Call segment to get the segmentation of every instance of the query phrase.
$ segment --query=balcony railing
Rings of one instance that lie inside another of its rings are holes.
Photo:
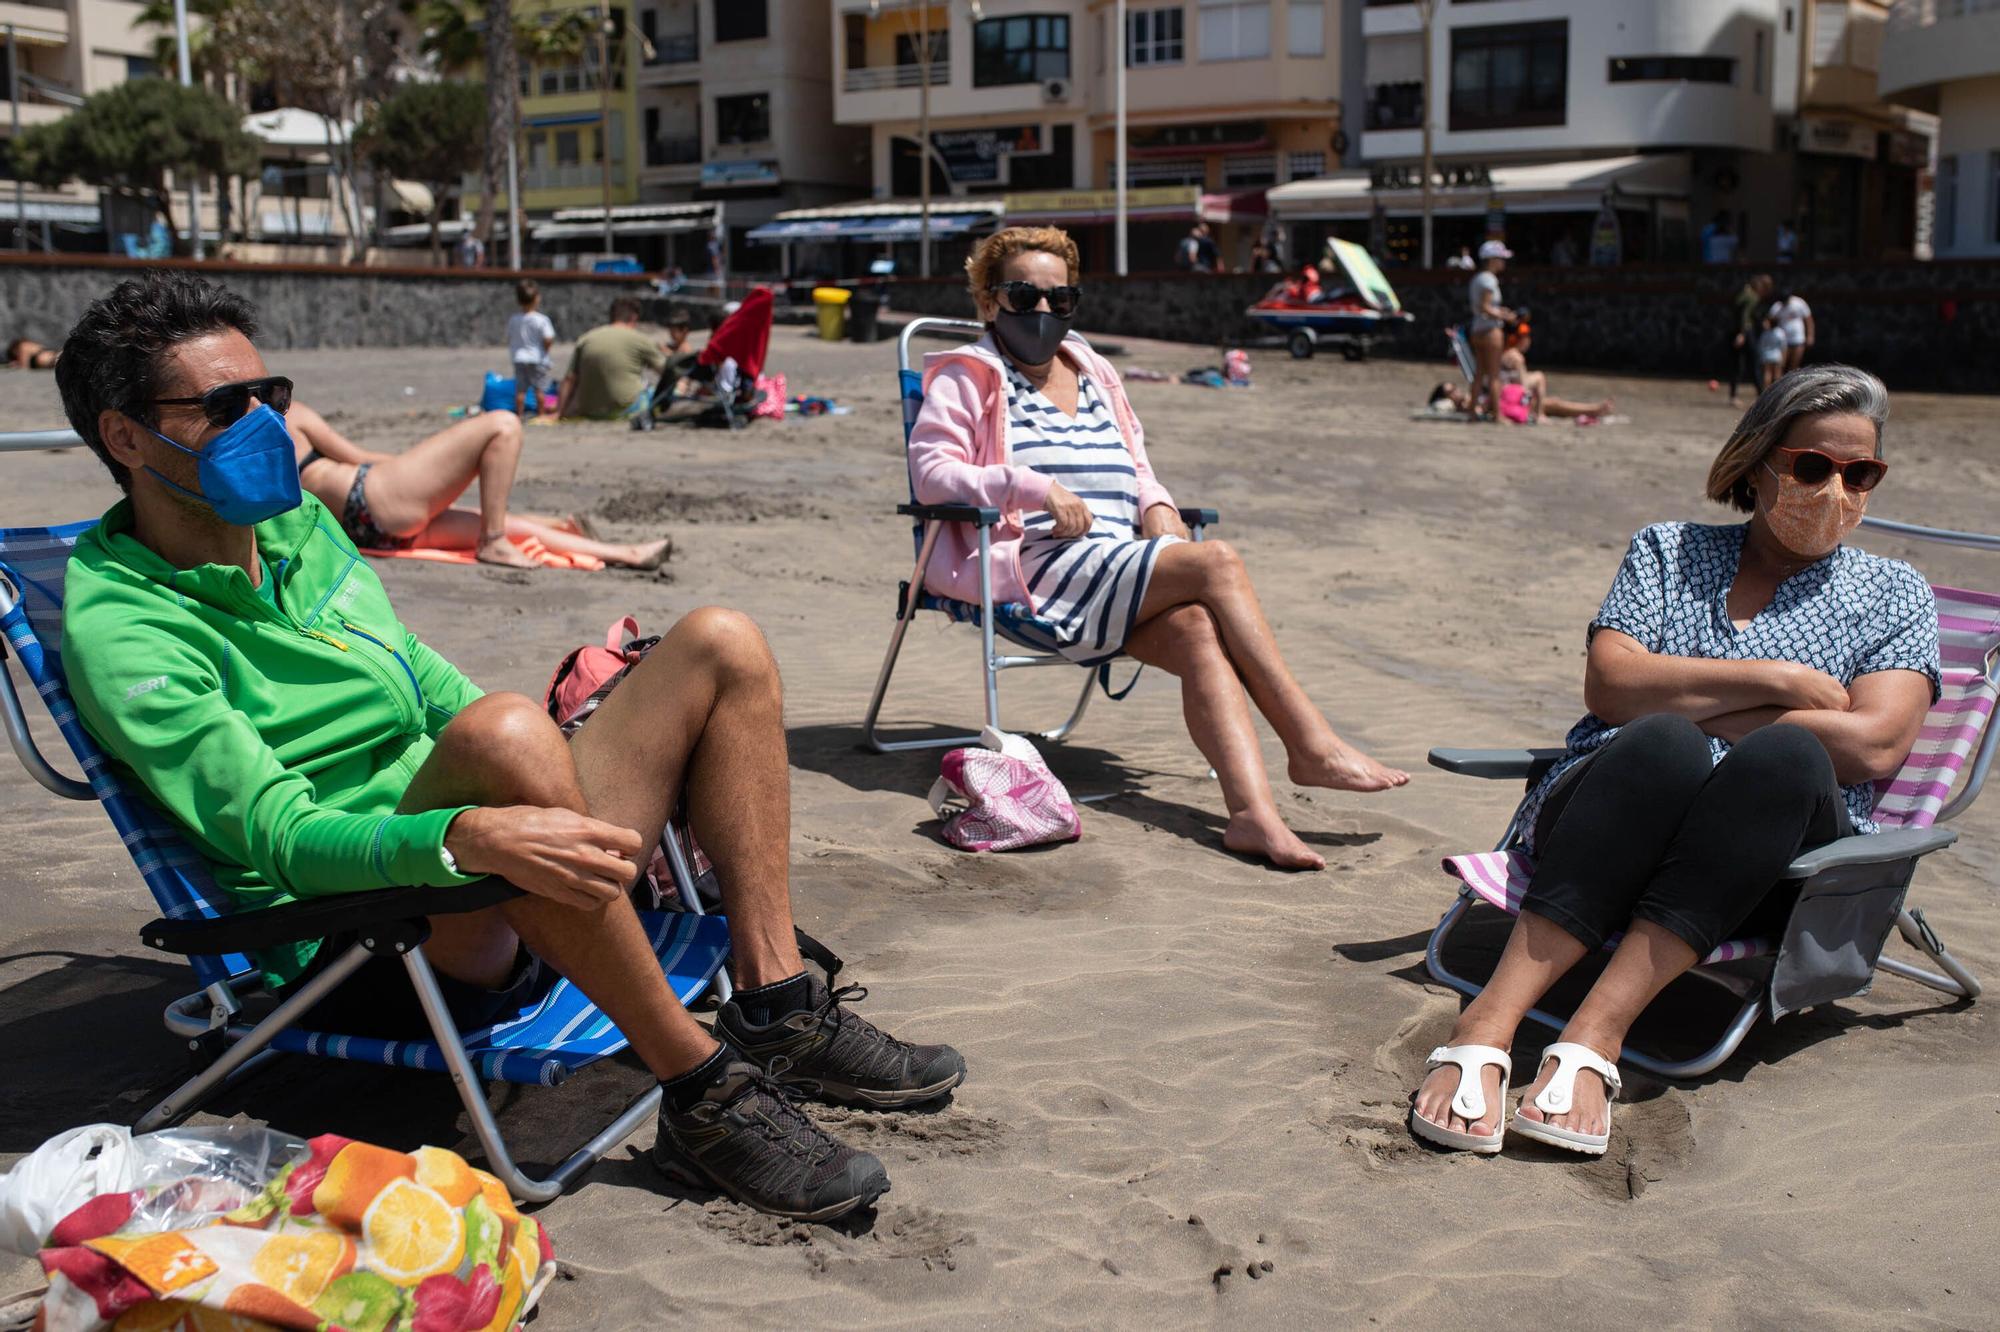
[[[700,56],[698,35],[692,33],[652,38],[653,56],[645,62],[650,67],[698,62]]]
[[[646,162],[647,167],[657,167],[683,165],[699,163],[702,159],[702,149],[700,137],[696,135],[683,137],[660,137],[647,145]]]
[[[1938,23],[1986,12],[2000,11],[2000,0],[1895,0],[1886,23],[1890,31],[1932,26]]]
[[[603,171],[601,164],[595,162],[534,167],[524,170],[522,174],[522,187],[524,191],[576,189],[601,186]],[[612,177],[614,188],[623,183],[625,174],[623,164],[614,161],[612,165]]]
[[[1371,85],[1367,91],[1365,128],[1371,130],[1419,129],[1422,123],[1423,85],[1420,80]]]
[[[845,72],[843,88],[847,92],[869,92],[902,88],[914,88],[925,82],[934,87],[948,83],[949,67],[948,61],[933,61],[926,66],[916,63],[850,68]]]

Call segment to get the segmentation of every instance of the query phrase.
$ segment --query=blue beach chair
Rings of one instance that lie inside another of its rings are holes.
[[[134,1127],[143,1132],[175,1122],[198,1108],[208,1096],[281,1052],[450,1073],[492,1170],[518,1199],[540,1203],[554,1198],[656,1113],[661,1094],[656,1084],[631,1102],[613,1122],[538,1181],[518,1168],[484,1099],[485,1079],[553,1087],[576,1070],[627,1048],[617,1027],[565,979],[541,1001],[490,1027],[461,1033],[447,1010],[423,950],[427,916],[482,909],[519,891],[495,879],[460,887],[391,889],[300,901],[265,910],[239,913],[213,883],[206,865],[159,812],[124,788],[82,725],[66,692],[60,652],[63,579],[72,547],[94,520],[53,527],[0,530],[0,718],[15,753],[36,781],[60,797],[101,802],[162,913],[141,931],[146,946],[187,957],[200,988],[166,1007],[164,1022],[206,1065],[142,1116]],[[391,1041],[308,1030],[296,1024],[301,1015],[375,954],[401,957],[435,1039]],[[639,913],[667,979],[682,1003],[690,1003],[712,985],[727,997],[728,928],[720,916],[703,915],[678,835],[662,838],[685,911]],[[248,951],[349,931],[360,939],[325,970],[257,1021],[243,1006],[261,990],[261,975],[245,955]],[[64,776],[41,754],[32,737],[5,657],[11,651],[86,775],[83,781]],[[47,444],[53,431],[0,439],[0,450],[29,437]]]
[[[979,743],[978,734],[895,740],[883,739],[877,726],[905,634],[919,612],[930,612],[979,627],[986,726],[1003,732],[997,680],[1001,671],[1023,667],[1076,666],[1057,651],[1057,640],[1050,626],[1020,603],[993,603],[990,535],[1002,518],[998,508],[963,505],[923,505],[918,503],[905,457],[910,500],[895,511],[912,518],[915,565],[911,578],[899,586],[895,627],[864,718],[864,741],[869,748],[879,753]],[[975,605],[925,591],[922,580],[939,533],[948,523],[968,523],[977,526],[981,601]],[[897,341],[899,387],[906,447],[923,401],[922,371],[911,363],[911,339],[922,331],[962,334],[968,342],[984,335],[983,325],[968,321],[928,317],[906,324]],[[1069,735],[1080,722],[1090,700],[1093,684],[1101,682],[1114,702],[1129,693],[1138,676],[1117,692],[1111,691],[1109,662],[1086,669],[1082,690],[1068,719],[1052,730],[1029,733],[1040,739],[1058,741]],[[1197,542],[1218,519],[1215,509],[1181,508],[1179,514]],[[1028,650],[1023,653],[1002,653],[998,638]]]

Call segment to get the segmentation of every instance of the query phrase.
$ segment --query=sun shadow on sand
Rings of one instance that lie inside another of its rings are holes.
[[[1734,1056],[1702,1081],[1742,1081],[1751,1069],[1780,1061],[1856,1028],[1892,1030],[1914,1018],[1964,1008],[1967,1000],[1923,1005],[1888,1014],[1855,1012],[1838,1004],[1826,1004],[1775,1023],[1760,1021]],[[1676,1059],[1692,1057],[1708,1048],[1736,1014],[1741,1002],[1718,986],[1688,975],[1672,983],[1635,1023],[1628,1045]],[[1469,913],[1444,950],[1445,965],[1455,974],[1481,981],[1493,973],[1513,919],[1482,903]],[[1425,956],[1430,930],[1377,940],[1360,940],[1335,945],[1333,951],[1349,962],[1370,964],[1408,956],[1411,961],[1387,974],[1416,985],[1439,985],[1426,968]],[[1552,989],[1539,1006],[1557,1015],[1572,1013],[1601,973],[1609,953],[1586,959]],[[1531,1053],[1550,1035],[1533,1022],[1524,1024],[1516,1046]]]

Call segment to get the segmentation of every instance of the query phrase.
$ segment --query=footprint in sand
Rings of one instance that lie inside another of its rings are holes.
[[[948,1110],[929,1112],[877,1112],[834,1107],[816,1107],[814,1116],[831,1132],[860,1149],[883,1156],[895,1151],[907,1160],[975,1156],[992,1148],[1005,1136],[1006,1128],[999,1120]]]

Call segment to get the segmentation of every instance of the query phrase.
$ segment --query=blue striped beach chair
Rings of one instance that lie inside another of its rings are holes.
[[[81,724],[66,693],[60,653],[63,580],[71,548],[94,520],[53,527],[0,530],[0,716],[15,754],[38,782],[59,797],[101,802],[162,913],[141,931],[147,946],[186,957],[200,988],[166,1007],[164,1022],[206,1065],[137,1120],[140,1132],[162,1127],[192,1113],[212,1093],[281,1053],[450,1073],[492,1170],[517,1198],[536,1203],[552,1199],[657,1113],[658,1085],[634,1099],[611,1124],[537,1181],[519,1170],[485,1100],[485,1080],[553,1087],[576,1070],[627,1048],[625,1036],[578,989],[563,979],[539,1002],[490,1027],[461,1033],[448,1012],[423,952],[427,917],[492,906],[518,891],[496,879],[449,889],[391,889],[301,901],[256,912],[234,912],[202,860],[154,807],[125,788]],[[304,1029],[296,1020],[373,955],[400,955],[432,1030],[433,1040],[380,1040]],[[703,915],[678,836],[662,838],[685,910],[640,913],[665,975],[684,1004],[714,985],[726,997],[727,926],[720,916]],[[251,950],[350,931],[361,941],[259,1020],[244,1009],[261,989],[261,974],[245,955]],[[82,781],[61,774],[36,747],[5,657],[11,652],[86,775]]]
[[[1970,1002],[1980,996],[1982,985],[1944,946],[1920,910],[1905,902],[1919,859],[1956,842],[1957,832],[1941,826],[1968,808],[1980,792],[2000,739],[1993,717],[2000,694],[2000,595],[1936,587],[1943,672],[1942,696],[1927,714],[1915,746],[1894,779],[1879,784],[1874,816],[1882,831],[1844,839],[1803,853],[1788,867],[1784,882],[1800,882],[1800,895],[1782,938],[1727,940],[1697,964],[1692,974],[1722,987],[1741,1004],[1716,1043],[1697,1056],[1676,1060],[1628,1047],[1620,1060],[1663,1077],[1689,1078],[1712,1072],[1734,1053],[1762,1014],[1772,1018],[1867,992],[1878,969]],[[1516,916],[1535,867],[1519,843],[1524,832],[1519,807],[1494,851],[1447,856],[1442,868],[1459,881],[1457,896],[1430,936],[1425,960],[1431,976],[1467,996],[1477,995],[1484,985],[1452,972],[1443,952],[1471,908],[1482,903]],[[1446,771],[1482,778],[1525,781],[1530,790],[1564,753],[1562,749],[1476,750],[1433,748],[1428,761]],[[1883,955],[1892,928],[1941,970],[1935,971]],[[1904,535],[1945,539],[1973,536],[1863,520]],[[1535,1007],[1528,1016],[1559,1032],[1565,1019]]]
[[[896,513],[913,518],[914,571],[898,590],[895,627],[864,718],[864,743],[876,753],[979,743],[979,734],[887,740],[878,729],[880,715],[907,630],[919,612],[936,613],[952,622],[973,624],[981,631],[981,656],[986,726],[1003,733],[998,686],[1000,672],[1020,667],[1077,666],[1059,653],[1052,628],[1021,603],[993,603],[990,536],[1002,517],[998,508],[964,505],[924,505],[917,503],[906,459],[909,502],[898,505]],[[974,604],[932,594],[923,587],[924,574],[940,530],[948,523],[974,523],[978,533],[981,602]],[[897,341],[899,390],[906,447],[924,399],[922,371],[911,363],[911,338],[925,332],[961,335],[969,342],[986,334],[983,326],[970,321],[923,317],[906,324]],[[1068,719],[1054,729],[1029,733],[1042,740],[1061,741],[1081,722],[1095,682],[1115,701],[1130,693],[1138,674],[1116,693],[1110,689],[1110,662],[1085,668],[1082,690]],[[1219,519],[1215,509],[1181,508],[1179,514],[1196,541]],[[999,650],[1001,638],[1027,651],[1007,654]]]

